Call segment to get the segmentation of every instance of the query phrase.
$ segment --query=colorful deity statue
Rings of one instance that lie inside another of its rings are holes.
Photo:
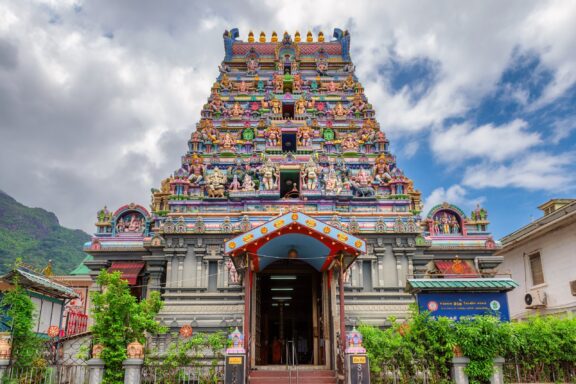
[[[363,100],[361,94],[356,94],[353,99],[352,104],[350,108],[350,112],[355,113],[359,113],[363,112],[366,106],[366,104]]]
[[[450,225],[451,233],[454,234],[458,234],[460,231],[460,226],[456,217],[457,216],[452,216],[451,220],[450,221]]]
[[[331,81],[323,83],[322,86],[322,87],[326,92],[331,93],[337,92],[340,88],[339,84],[333,80],[331,80]]]
[[[321,75],[325,75],[329,68],[328,61],[325,57],[321,56],[319,56],[316,60],[316,71]]]
[[[238,175],[234,173],[233,178],[229,186],[229,190],[232,191],[236,191],[240,190],[242,186],[238,179]]]
[[[203,178],[204,170],[202,157],[198,156],[199,155],[194,154],[190,160],[189,170],[189,174],[188,179],[192,185],[199,185]]]
[[[282,112],[282,102],[278,99],[274,98],[271,100],[272,112],[274,114],[281,114]]]
[[[264,97],[261,101],[260,105],[260,109],[262,110],[266,110],[266,111],[270,109],[270,102],[268,98],[269,97]]]
[[[298,127],[297,136],[297,144],[306,147],[311,145],[311,141],[313,132],[312,132],[311,128],[306,125],[305,125]]]
[[[355,87],[356,83],[354,80],[353,75],[350,73],[346,78],[342,84],[342,87],[344,91],[353,91]]]
[[[108,210],[106,206],[105,207],[97,212],[97,217],[98,223],[106,223],[111,221],[112,219],[113,214]]]
[[[304,186],[307,190],[316,190],[318,186],[318,180],[319,168],[315,161],[311,157],[308,163],[302,165],[302,170]]]
[[[229,132],[225,132],[227,133],[222,134],[220,140],[220,148],[222,151],[229,152],[234,152],[236,148],[235,149],[236,142],[235,138]]]
[[[354,135],[349,133],[344,139],[341,143],[342,150],[345,152],[353,152],[358,150],[358,142],[356,139]]]
[[[253,180],[251,176],[247,173],[244,176],[243,182],[242,185],[242,191],[247,192],[251,192],[255,190],[255,185]]]
[[[283,91],[284,80],[282,75],[277,73],[273,75],[273,86],[274,92],[278,93],[282,93]]]
[[[269,159],[261,166],[260,172],[262,179],[262,189],[267,190],[273,190],[277,188],[277,180],[279,175],[277,166]]]
[[[247,74],[250,75],[256,75],[260,69],[259,62],[258,58],[253,56],[249,56],[246,62],[247,70]]]
[[[372,181],[370,177],[366,171],[362,168],[361,168],[356,176],[356,181],[360,187],[366,187],[370,185]]]
[[[214,171],[207,176],[207,183],[206,187],[208,196],[211,197],[224,197],[225,193],[225,186],[227,179],[226,175],[218,168],[215,168]]]
[[[330,111],[330,114],[336,118],[344,118],[347,116],[348,112],[341,102],[338,102],[334,108]]]
[[[228,91],[232,89],[232,83],[229,78],[227,74],[228,73],[223,73],[220,80],[219,87],[221,90]]]
[[[221,99],[220,95],[218,93],[214,93],[212,97],[212,99],[209,104],[210,110],[214,113],[223,113],[225,110],[225,106]]]
[[[236,91],[239,93],[245,93],[250,92],[253,88],[253,84],[245,82],[244,80],[243,80],[238,83],[235,84]]]
[[[365,119],[361,128],[358,132],[358,136],[361,142],[366,143],[371,143],[374,141],[376,134],[375,125],[373,124],[373,120],[367,119]]]
[[[200,124],[199,128],[201,131],[202,139],[205,141],[209,142],[213,142],[217,140],[218,131],[215,128],[212,120],[210,119],[204,119],[200,121]]]
[[[304,99],[302,98],[301,98],[297,100],[295,104],[295,113],[298,115],[302,115],[306,113],[306,103]]]
[[[342,191],[343,186],[342,182],[335,169],[333,164],[330,164],[327,175],[325,177],[325,188],[327,192],[338,194]]]
[[[376,159],[374,169],[374,181],[378,183],[378,184],[382,184],[386,183],[391,180],[390,171],[388,166],[386,157],[382,155]]]
[[[274,147],[279,146],[281,138],[281,130],[276,125],[272,124],[265,132],[265,137],[267,140],[267,145],[270,146]]]
[[[298,73],[293,75],[293,90],[298,92],[302,90],[302,87],[304,83],[300,74]]]
[[[477,204],[476,209],[471,212],[471,219],[475,221],[482,221],[487,220],[487,211],[483,208],[480,207],[480,204]]]
[[[229,112],[230,117],[235,118],[239,118],[243,117],[244,113],[244,110],[240,104],[241,103],[236,102],[233,106],[228,112]]]

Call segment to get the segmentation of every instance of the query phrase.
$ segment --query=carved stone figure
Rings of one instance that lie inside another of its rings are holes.
[[[297,144],[303,146],[311,146],[312,132],[311,128],[306,125],[305,125],[298,127],[297,136]]]
[[[259,64],[259,60],[255,57],[251,56],[253,57],[248,57],[247,62],[246,60],[247,70],[247,74],[250,75],[256,75],[260,69]]]
[[[189,168],[189,174],[188,178],[191,184],[196,185],[200,184],[203,179],[204,168],[202,163],[203,161],[202,157],[193,154]]]
[[[130,359],[143,359],[144,357],[144,348],[142,344],[137,341],[135,341],[127,345],[127,357]]]
[[[225,111],[225,107],[223,102],[222,101],[220,96],[218,93],[214,93],[212,97],[212,99],[209,104],[210,110],[215,113],[222,113]]]
[[[353,91],[355,87],[356,82],[355,82],[352,74],[350,73],[346,78],[342,85],[343,90],[348,91]]]
[[[295,74],[293,77],[293,90],[296,91],[300,91],[302,90],[303,82],[302,78],[300,74]]]
[[[353,99],[352,104],[350,108],[350,112],[355,113],[359,113],[363,112],[366,106],[366,104],[363,100],[361,94],[356,94]]]
[[[272,112],[274,114],[281,114],[282,112],[282,102],[278,99],[274,98],[271,100]]]
[[[267,160],[265,164],[261,166],[260,172],[262,179],[262,189],[267,190],[273,190],[277,188],[278,171],[277,167],[271,160]]]
[[[223,90],[228,91],[232,89],[232,84],[227,74],[228,73],[223,73],[219,84],[220,89]]]
[[[244,110],[241,105],[237,102],[233,105],[233,107],[228,111],[231,118],[241,118],[244,114]]]
[[[255,190],[255,185],[252,178],[249,174],[245,173],[242,185],[242,191],[247,192],[251,192]]]
[[[209,197],[224,197],[225,189],[226,177],[223,172],[219,168],[215,168],[213,172],[207,176],[207,192]]]
[[[227,132],[221,136],[220,143],[221,150],[228,152],[233,151],[231,152],[235,151],[236,140],[233,138],[231,134]]]
[[[236,270],[235,266],[230,258],[226,261],[226,267],[228,271],[228,283],[234,285],[239,284],[239,275]]]
[[[379,184],[383,184],[391,180],[391,177],[389,169],[386,158],[384,156],[380,156],[375,162],[374,171],[374,181]]]
[[[346,152],[353,152],[358,150],[358,143],[356,139],[353,134],[348,134],[342,142],[341,145],[343,151]]]
[[[302,165],[302,171],[303,176],[304,186],[307,190],[316,190],[318,186],[318,181],[319,167],[311,157],[308,163]]]
[[[306,103],[304,99],[302,98],[301,98],[297,100],[295,104],[295,112],[297,115],[301,115],[305,114],[306,110]]]
[[[234,191],[238,191],[240,188],[241,190],[241,184],[238,179],[238,176],[235,174],[234,173],[232,182],[230,183],[229,190]]]
[[[268,146],[272,146],[274,147],[279,145],[280,143],[281,137],[281,133],[280,128],[273,124],[267,129],[265,133],[265,137],[267,140],[267,144]]]
[[[347,116],[348,112],[341,102],[338,102],[336,105],[329,113],[336,118],[343,118]]]
[[[284,80],[282,75],[277,73],[278,74],[274,74],[273,79],[273,88],[275,93],[281,93],[283,92],[283,88]]]

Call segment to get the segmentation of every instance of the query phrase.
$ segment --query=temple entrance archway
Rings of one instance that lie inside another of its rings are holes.
[[[256,275],[254,298],[256,304],[254,310],[255,359],[256,365],[280,365],[291,364],[293,358],[296,365],[325,365],[326,358],[324,349],[325,341],[325,331],[323,322],[325,310],[323,302],[324,294],[322,289],[323,273],[318,271],[307,263],[297,259],[296,251],[292,251],[285,259],[278,260],[269,265],[261,272]]]

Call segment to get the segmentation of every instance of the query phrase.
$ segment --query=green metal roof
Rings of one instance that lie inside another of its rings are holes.
[[[20,285],[26,289],[51,297],[69,299],[78,297],[78,294],[71,288],[56,282],[45,276],[39,274],[29,269],[22,267],[18,267],[7,274],[1,277],[2,280],[10,284],[14,284],[14,279],[17,278]]]
[[[74,269],[70,272],[70,275],[89,275],[90,273],[90,269],[83,263],[86,261],[90,261],[94,260],[92,255],[87,255],[83,261]]]
[[[429,278],[427,279],[408,279],[407,285],[407,289],[412,292],[428,291],[443,290],[441,291],[460,290],[500,291],[509,291],[519,286],[520,285],[510,278],[472,278],[450,279]]]

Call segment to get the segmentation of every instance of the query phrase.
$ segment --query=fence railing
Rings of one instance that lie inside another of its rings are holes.
[[[88,367],[84,364],[75,364],[73,365],[62,365],[42,367],[29,367],[21,368],[13,366],[8,368],[4,379],[6,383],[29,384],[88,384]]]
[[[224,376],[224,364],[218,364],[213,366],[206,365],[196,366],[172,367],[167,367],[159,365],[154,365],[144,366],[142,369],[141,384],[193,384],[216,383],[223,382]]]
[[[62,336],[70,336],[86,332],[88,324],[88,315],[80,313],[73,312],[69,312],[66,319],[66,323],[65,334]]]
[[[505,383],[572,383],[576,382],[576,366],[569,363],[562,363],[553,365],[539,364],[525,364],[520,361],[516,362],[512,361],[506,361],[503,370]]]

